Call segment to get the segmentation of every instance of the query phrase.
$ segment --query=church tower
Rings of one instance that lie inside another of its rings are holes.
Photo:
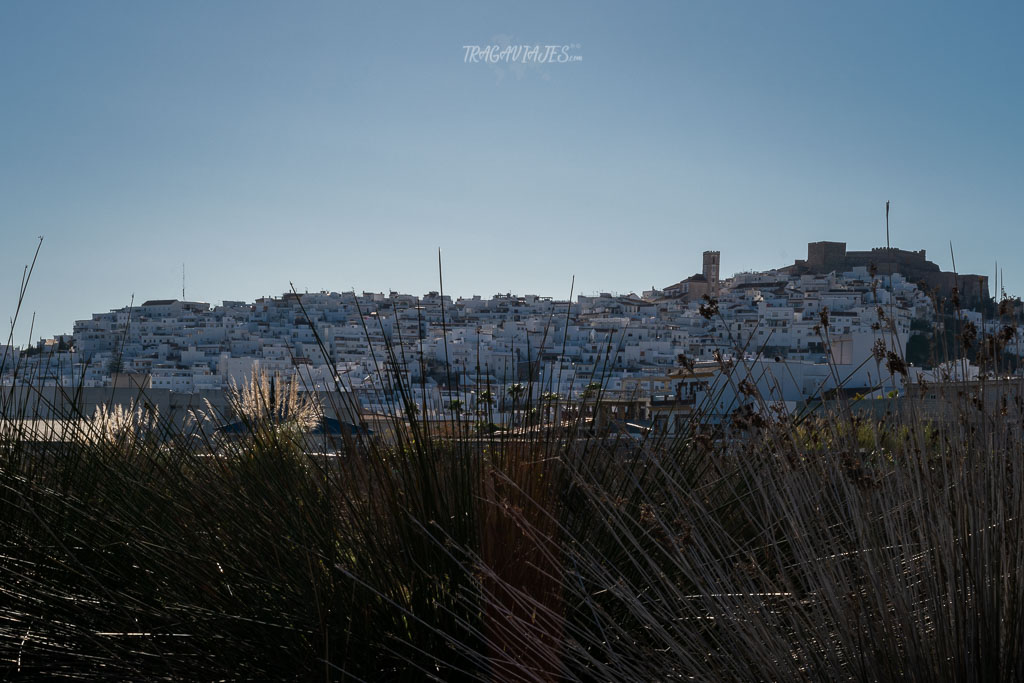
[[[711,296],[717,297],[719,293],[720,261],[720,251],[705,251],[703,254],[703,274],[709,285],[709,292]]]

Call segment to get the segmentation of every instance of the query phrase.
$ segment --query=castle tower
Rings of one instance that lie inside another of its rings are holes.
[[[710,295],[717,297],[719,293],[720,259],[720,251],[705,251],[703,254],[703,274],[708,283]]]

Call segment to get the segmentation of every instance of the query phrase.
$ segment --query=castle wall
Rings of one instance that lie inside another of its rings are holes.
[[[967,307],[977,306],[991,298],[988,288],[988,276],[962,274],[958,276],[951,272],[942,271],[938,265],[927,260],[925,250],[913,251],[883,247],[874,248],[869,251],[846,251],[846,243],[821,241],[808,243],[808,257],[806,261],[798,260],[786,270],[821,274],[834,271],[841,272],[851,270],[856,267],[874,268],[877,275],[903,274],[910,282],[921,283],[942,298],[950,298],[954,288],[958,288],[961,305]]]

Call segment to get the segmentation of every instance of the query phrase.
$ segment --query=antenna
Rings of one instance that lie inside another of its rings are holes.
[[[184,301],[186,300],[185,289],[185,265],[183,262],[182,267],[182,300]]]
[[[885,204],[886,214],[886,243],[887,249],[891,248],[890,246],[889,223],[889,216],[890,202],[888,199]]]

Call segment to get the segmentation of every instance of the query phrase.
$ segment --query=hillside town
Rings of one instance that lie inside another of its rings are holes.
[[[515,418],[515,400],[525,391],[568,402],[584,399],[598,391],[619,415],[668,429],[697,404],[725,416],[743,402],[744,387],[754,386],[782,410],[790,411],[812,399],[841,392],[863,395],[904,391],[905,383],[920,377],[938,378],[941,369],[914,351],[913,336],[935,339],[942,324],[937,306],[954,301],[960,320],[975,325],[980,335],[1005,335],[1003,353],[1020,357],[1019,335],[1006,333],[1006,319],[982,314],[991,301],[986,276],[945,274],[920,253],[886,248],[847,253],[845,243],[809,243],[807,259],[779,269],[720,277],[720,252],[704,251],[700,272],[675,283],[634,294],[579,295],[574,301],[511,293],[453,299],[434,290],[422,296],[390,292],[293,292],[249,302],[225,300],[219,305],[173,299],[153,300],[76,321],[72,334],[44,340],[29,349],[1,348],[4,385],[137,389],[175,394],[215,393],[247,382],[257,373],[296,379],[307,391],[344,391],[363,414],[383,413],[410,403],[421,416],[441,418],[487,405],[489,418],[501,423]],[[955,371],[976,377],[978,368],[962,362]]]

